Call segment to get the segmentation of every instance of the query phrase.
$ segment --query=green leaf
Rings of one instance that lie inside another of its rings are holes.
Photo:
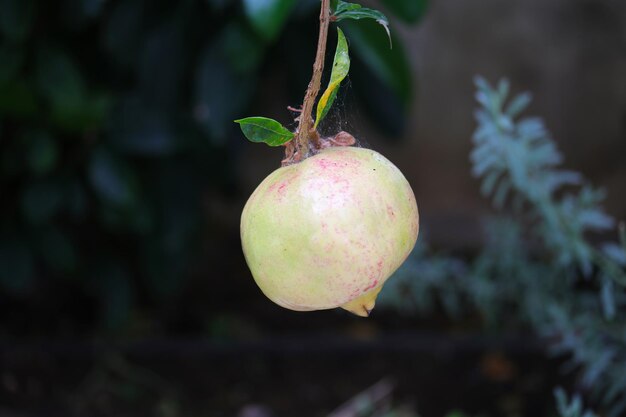
[[[363,9],[361,5],[353,3],[350,3],[342,1],[338,1],[335,10],[335,15],[338,19],[336,20],[339,21],[339,14],[359,9]],[[367,10],[371,10],[369,9],[364,9]]]
[[[390,49],[392,46],[392,40],[389,28],[389,22],[384,14],[377,10],[362,7],[361,5],[339,1],[336,11],[334,15],[337,22],[348,19],[355,20],[368,19],[372,19],[384,28],[388,36]]]
[[[247,17],[250,22],[259,35],[267,41],[271,41],[275,39],[285,22],[295,3],[295,0],[244,0],[244,10]]]
[[[408,23],[415,23],[424,15],[428,5],[428,0],[382,0],[382,2],[389,11],[399,18]]]
[[[348,74],[350,66],[350,61],[347,42],[344,34],[341,29],[337,28],[338,32],[338,39],[337,46],[334,58],[330,81],[328,86],[318,102],[316,115],[315,128],[316,128],[321,120],[326,116],[334,101],[338,90],[341,83]]]
[[[256,143],[263,142],[270,146],[280,146],[290,141],[295,135],[278,122],[272,119],[261,117],[250,117],[248,118],[236,120],[235,122],[240,124],[242,131],[248,140]]]
[[[394,48],[390,49],[383,38],[379,36],[378,29],[374,23],[366,21],[358,24],[351,22],[345,22],[342,26],[351,42],[351,50],[363,60],[370,70],[400,98],[405,106],[409,103],[412,93],[412,75],[408,60],[401,42],[398,38],[393,37]]]

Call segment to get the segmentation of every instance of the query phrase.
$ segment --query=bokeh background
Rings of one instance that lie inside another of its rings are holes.
[[[524,327],[493,333],[484,330],[479,314],[453,319],[436,309],[428,314],[404,314],[384,305],[365,321],[342,311],[295,313],[272,305],[255,286],[239,247],[239,216],[248,196],[262,179],[280,164],[283,150],[248,143],[232,120],[253,115],[272,117],[294,128],[293,115],[286,106],[299,106],[310,78],[316,44],[319,0],[0,0],[0,415],[324,416],[361,392],[373,403],[384,403],[398,415],[442,416],[455,409],[491,416],[554,415],[552,388],[556,385],[575,386],[575,377],[560,371],[561,359],[545,355]],[[620,0],[383,0],[363,2],[388,14],[394,39],[391,51],[382,29],[373,22],[342,23],[350,42],[352,67],[335,109],[321,128],[326,135],[348,129],[362,144],[382,152],[402,170],[413,187],[420,208],[422,237],[435,249],[472,259],[486,243],[480,222],[494,209],[479,193],[480,182],[470,174],[476,74],[492,81],[508,77],[513,92],[531,91],[534,98],[528,112],[541,116],[570,168],[606,190],[605,210],[614,218],[626,220],[626,3]],[[335,416],[386,415],[354,410],[354,402]],[[332,28],[329,49],[335,47]]]

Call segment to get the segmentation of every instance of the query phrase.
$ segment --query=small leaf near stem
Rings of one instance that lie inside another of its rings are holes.
[[[363,9],[361,5],[353,3],[350,3],[342,1],[338,1],[337,7],[336,7],[335,11],[335,15],[339,21],[340,19],[340,14],[345,13],[359,9]]]
[[[252,142],[259,143],[261,142],[273,147],[283,145],[293,139],[294,134],[287,129],[281,124],[275,120],[263,117],[250,117],[234,121],[239,124],[246,138]]]
[[[296,119],[298,126],[295,133],[291,132],[275,120],[262,117],[254,117],[236,120],[246,137],[253,142],[263,142],[271,146],[286,145],[285,157],[282,162],[283,166],[302,161],[312,152],[321,149],[326,145],[333,146],[349,146],[355,142],[353,137],[347,133],[340,132],[342,140],[321,139],[316,129],[319,122],[326,116],[336,97],[337,91],[341,82],[348,74],[350,63],[347,42],[342,31],[338,29],[339,38],[329,85],[320,100],[316,114],[317,121],[313,120],[313,110],[320,88],[326,49],[328,30],[330,22],[348,19],[358,20],[363,19],[373,19],[384,27],[387,32],[391,44],[387,18],[380,12],[340,0],[321,0],[320,25],[317,50],[313,67],[313,74],[305,95],[300,114]],[[291,4],[293,0],[285,0],[285,4]]]
[[[323,94],[320,99],[317,106],[316,119],[314,128],[316,128],[322,119],[326,116],[334,101],[338,90],[341,83],[348,74],[350,66],[350,60],[348,52],[348,47],[346,39],[341,29],[337,28],[338,32],[338,39],[331,76],[328,87]]]

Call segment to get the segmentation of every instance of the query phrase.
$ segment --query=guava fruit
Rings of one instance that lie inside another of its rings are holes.
[[[289,309],[301,311],[319,310],[341,307],[360,316],[368,316],[385,281],[404,262],[416,243],[419,219],[415,197],[409,184],[398,168],[380,154],[372,150],[354,147],[330,147],[298,163],[279,168],[263,180],[246,203],[241,219],[241,238],[244,255],[255,281],[266,296],[276,303]]]

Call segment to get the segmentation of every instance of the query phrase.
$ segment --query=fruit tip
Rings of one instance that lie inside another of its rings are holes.
[[[360,317],[369,317],[374,308],[376,299],[378,295],[382,288],[382,286],[379,287],[352,300],[340,307]]]

